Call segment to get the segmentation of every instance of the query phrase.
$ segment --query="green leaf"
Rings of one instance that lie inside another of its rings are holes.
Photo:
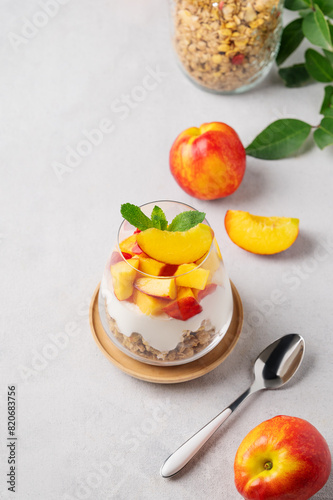
[[[333,144],[333,117],[327,117],[323,118],[318,129],[315,130],[314,135],[314,139],[317,145],[320,149],[323,149],[328,146]]]
[[[205,218],[205,213],[196,211],[187,211],[179,214],[173,219],[171,223],[168,227],[168,231],[186,231],[202,222]]]
[[[331,112],[333,112],[333,86],[331,85],[330,85],[325,87],[324,92],[324,97],[320,111],[320,113],[327,116],[327,115],[331,115]]]
[[[314,0],[314,3],[319,6],[322,12],[327,16],[332,18],[333,16],[333,0]]]
[[[332,50],[332,43],[330,31],[328,23],[325,17],[320,8],[316,4],[315,10],[307,15],[303,20],[302,28],[305,36],[311,43],[315,45],[323,48]]]
[[[295,119],[282,119],[274,122],[261,132],[246,149],[246,153],[250,156],[263,159],[280,159],[289,156],[298,150],[305,141],[311,130],[311,126],[305,122]]]
[[[323,51],[326,57],[330,62],[332,65],[333,63],[333,52],[323,49]]]
[[[305,18],[306,16],[312,12],[313,12],[313,9],[309,8],[308,9],[304,9],[299,11],[299,14],[301,18]]]
[[[308,49],[305,53],[306,68],[310,75],[316,80],[320,82],[324,82],[324,83],[333,81],[333,69],[332,65],[328,59],[316,51],[312,49]]]
[[[284,81],[286,86],[290,88],[297,87],[304,85],[309,82],[310,76],[304,64],[297,64],[290,67],[280,69],[279,74]]]
[[[280,65],[293,53],[303,40],[304,36],[302,29],[302,19],[298,18],[287,25],[284,29],[282,34],[280,48],[276,60],[277,64]]]
[[[155,228],[163,230],[167,229],[168,223],[168,222],[165,215],[163,211],[160,207],[156,206],[155,205],[151,214],[151,219],[152,223]]]
[[[311,1],[309,0],[285,0],[284,7],[288,9],[289,10],[295,11],[311,7]]]
[[[121,205],[121,215],[131,224],[135,227],[143,231],[144,230],[153,227],[152,221],[146,216],[138,206],[128,203]]]

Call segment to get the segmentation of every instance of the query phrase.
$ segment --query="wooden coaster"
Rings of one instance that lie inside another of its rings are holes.
[[[103,353],[113,364],[126,373],[136,378],[154,383],[170,384],[188,381],[199,377],[211,371],[226,359],[235,346],[240,336],[243,320],[243,309],[241,299],[235,286],[231,283],[234,305],[233,316],[229,328],[224,336],[217,346],[201,358],[186,364],[167,367],[151,365],[141,362],[135,360],[118,349],[105,331],[100,318],[98,304],[99,284],[96,289],[91,300],[89,315],[91,329],[96,343]]]

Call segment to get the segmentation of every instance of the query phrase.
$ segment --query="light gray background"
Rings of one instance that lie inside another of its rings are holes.
[[[233,482],[233,460],[240,442],[255,425],[278,414],[302,417],[316,426],[332,448],[332,293],[333,289],[332,176],[332,147],[321,152],[308,142],[305,153],[295,158],[272,162],[248,158],[246,174],[238,191],[228,198],[209,203],[190,198],[179,188],[169,172],[168,155],[173,140],[183,129],[211,121],[223,121],[235,128],[245,146],[269,123],[281,117],[296,117],[318,125],[323,86],[318,84],[302,89],[285,89],[274,68],[264,83],[251,92],[237,96],[217,96],[196,89],[178,69],[170,45],[166,0],[63,0],[52,16],[39,15],[47,0],[2,0],[0,5],[1,61],[0,79],[1,215],[0,227],[1,299],[0,498],[23,500],[122,499],[240,499]],[[179,385],[161,386],[138,381],[119,371],[103,356],[92,339],[88,321],[88,304],[101,275],[121,221],[119,205],[128,201],[139,204],[158,199],[174,199],[187,202],[206,212],[220,244],[226,267],[242,298],[245,316],[244,330],[234,351],[221,366],[203,378]],[[304,363],[293,382],[284,389],[255,396],[240,409],[183,473],[171,481],[159,477],[159,467],[169,453],[249,386],[252,361],[264,346],[287,332],[300,332],[308,344]],[[277,256],[261,257],[242,251],[228,239],[223,222],[226,209],[243,209],[256,214],[299,217],[301,234],[291,249]],[[6,490],[6,392],[8,384],[17,384],[17,432],[18,440],[17,494]],[[108,131],[86,155],[76,158],[77,165],[59,176],[54,170],[66,161],[69,148],[76,149],[88,133],[101,126]],[[145,95],[139,89],[152,70],[160,73]],[[314,498],[328,500],[333,498],[332,480]],[[119,110],[119,100],[130,94],[133,108]],[[281,303],[273,305],[270,298],[280,295]],[[40,26],[32,31],[30,21]]]

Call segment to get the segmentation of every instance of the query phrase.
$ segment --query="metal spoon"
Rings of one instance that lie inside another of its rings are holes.
[[[265,389],[275,389],[280,387],[290,380],[297,370],[300,365],[303,358],[305,345],[304,339],[299,334],[288,334],[277,340],[268,346],[257,358],[254,364],[254,382],[250,387],[229,406],[191,437],[172,454],[167,459],[162,466],[160,472],[162,477],[167,478],[177,474],[191,459],[239,405],[250,395],[258,391]]]

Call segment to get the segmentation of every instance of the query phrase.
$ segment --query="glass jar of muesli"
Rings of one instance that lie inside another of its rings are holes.
[[[208,90],[219,93],[237,93],[246,91],[261,81],[268,73],[273,63],[279,47],[282,28],[282,14],[283,0],[224,0],[220,1],[206,0],[169,0],[171,11],[172,36],[174,48],[182,68],[190,79],[195,83]]]

